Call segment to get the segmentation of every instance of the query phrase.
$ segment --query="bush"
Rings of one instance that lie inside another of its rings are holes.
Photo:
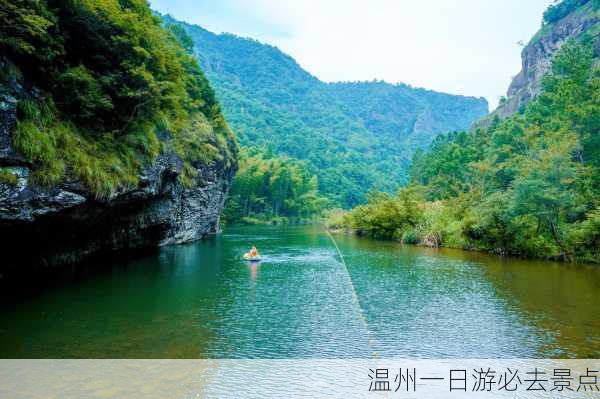
[[[17,184],[18,180],[18,178],[16,174],[12,172],[9,168],[0,168],[0,184],[4,184],[11,185],[13,186]]]
[[[326,221],[325,223],[327,228],[335,230],[346,228],[349,226],[349,216],[348,212],[340,208],[336,208],[331,210],[327,212],[326,217]]]
[[[404,231],[402,235],[401,242],[404,244],[408,244],[417,245],[421,243],[421,239],[419,231],[415,229],[409,229],[405,231]]]
[[[561,0],[558,4],[550,5],[543,15],[543,22],[547,24],[556,22],[569,14],[577,8],[589,2],[589,0]]]
[[[593,262],[600,262],[600,209],[596,209],[588,213],[588,214],[584,220],[573,225],[570,231],[568,240],[573,251],[576,257],[584,261]]]
[[[425,210],[423,216],[423,222],[420,227],[422,237],[422,243],[427,246],[437,247],[441,246],[454,247],[463,247],[464,243],[462,235],[462,223],[456,218],[455,211],[452,207],[440,201],[426,203]]]
[[[97,129],[100,131],[104,131],[104,126],[98,124],[98,120],[102,121],[107,118],[107,112],[111,112],[114,107],[110,97],[101,86],[97,79],[93,77],[89,70],[83,64],[69,69],[58,76],[57,83],[58,89],[56,93],[57,102],[63,111],[76,121],[88,127]]]

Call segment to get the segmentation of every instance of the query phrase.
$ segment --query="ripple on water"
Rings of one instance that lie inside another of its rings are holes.
[[[558,356],[600,358],[600,269],[498,258],[458,251],[437,251],[340,235],[335,237],[348,267],[346,271],[336,254],[336,250],[322,230],[310,226],[292,227],[255,226],[229,230],[225,235],[186,245],[162,248],[157,255],[118,264],[103,271],[54,284],[52,288],[4,306],[0,315],[0,353],[1,357],[50,358],[73,357],[147,358],[162,357],[265,358],[370,358],[374,349],[380,357],[455,358],[538,357]],[[265,261],[251,265],[240,258],[252,243],[256,243]]]
[[[249,279],[247,286],[238,284],[239,275],[247,273],[247,268],[241,267],[231,272],[230,279],[233,283],[226,300],[221,302],[219,311],[223,316],[215,325],[217,339],[209,349],[207,356],[232,358],[343,357],[363,357],[369,355],[368,342],[358,311],[352,301],[352,294],[344,276],[345,272],[335,257],[335,252],[328,248],[287,247],[278,247],[276,251],[263,251],[265,260],[256,266],[249,266],[251,272],[254,267],[255,280]]]

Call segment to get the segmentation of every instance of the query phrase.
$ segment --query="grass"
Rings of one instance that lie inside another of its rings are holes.
[[[214,161],[236,156],[230,152],[228,140],[233,140],[229,130],[217,133],[211,122],[202,114],[198,112],[178,126],[164,117],[156,123],[147,123],[134,127],[131,133],[119,136],[111,133],[95,134],[81,130],[72,123],[63,121],[57,116],[58,112],[51,101],[24,100],[19,103],[18,112],[19,117],[14,134],[13,141],[15,148],[35,164],[31,177],[33,182],[41,186],[50,187],[62,181],[67,173],[77,178],[99,198],[109,198],[121,189],[136,188],[142,167],[155,159],[161,151],[165,151],[164,144],[158,138],[156,133],[159,128],[171,130],[171,140],[167,141],[174,151],[185,161],[179,179],[184,186],[190,187],[197,183],[197,170],[193,165],[208,164]]]
[[[41,186],[50,187],[60,182],[68,171],[85,185],[98,197],[111,197],[119,188],[137,186],[138,175],[143,161],[148,160],[157,154],[158,141],[152,132],[147,132],[143,137],[127,136],[123,139],[116,139],[110,135],[103,135],[96,138],[82,133],[72,124],[58,120],[53,107],[28,100],[19,103],[19,118],[13,138],[15,148],[34,163],[35,167],[31,176],[33,182]]]
[[[18,179],[17,175],[10,170],[9,168],[0,168],[0,184],[12,185],[13,186],[17,185]]]

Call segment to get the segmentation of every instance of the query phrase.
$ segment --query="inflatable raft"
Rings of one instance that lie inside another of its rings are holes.
[[[253,257],[246,253],[246,254],[243,255],[243,259],[248,261],[255,262],[260,261],[262,258],[259,256],[255,256]]]

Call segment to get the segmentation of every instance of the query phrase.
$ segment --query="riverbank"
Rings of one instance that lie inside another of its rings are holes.
[[[569,261],[565,261],[564,257],[560,256],[549,257],[547,256],[527,256],[517,253],[508,253],[499,249],[491,249],[469,245],[444,244],[441,239],[440,235],[429,236],[429,240],[420,241],[417,234],[403,234],[398,238],[387,238],[389,239],[370,237],[360,232],[359,230],[355,229],[340,227],[330,227],[325,224],[325,228],[331,233],[335,235],[348,235],[363,238],[372,239],[377,241],[398,243],[404,245],[423,248],[438,249],[446,249],[484,254],[501,258],[509,258],[527,260],[540,260],[565,264],[571,263],[589,265],[600,266],[600,261],[596,258],[574,258]]]

